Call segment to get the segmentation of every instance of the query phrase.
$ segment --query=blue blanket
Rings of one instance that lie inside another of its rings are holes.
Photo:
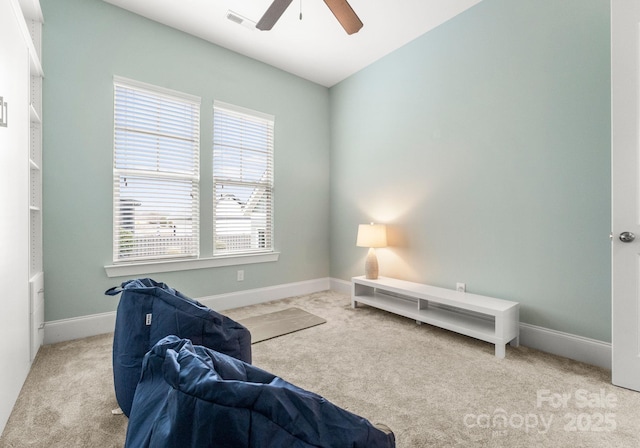
[[[229,318],[212,310],[163,283],[159,283],[149,278],[125,281],[120,288],[113,288],[104,293],[110,295],[122,294],[118,305],[113,345],[113,368],[115,392],[118,403],[125,415],[129,416],[136,386],[140,377],[143,357],[158,341],[168,335],[174,335],[190,339],[193,343],[211,348],[250,363],[251,359],[251,335],[245,327]]]
[[[259,368],[201,346],[195,346],[189,341],[171,335],[162,340],[145,356],[142,375],[135,394],[127,432],[125,448],[214,447],[241,448],[245,447],[278,448],[290,447],[383,448],[395,447],[394,435],[375,428],[369,421],[336,406],[320,396],[297,387]]]

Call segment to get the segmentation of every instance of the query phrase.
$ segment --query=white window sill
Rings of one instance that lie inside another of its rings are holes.
[[[144,274],[167,272],[199,269],[212,268],[226,266],[240,265],[278,261],[279,256],[279,252],[270,252],[268,253],[248,254],[242,255],[222,256],[207,258],[190,259],[131,263],[126,263],[109,265],[104,267],[108,277],[138,276]]]

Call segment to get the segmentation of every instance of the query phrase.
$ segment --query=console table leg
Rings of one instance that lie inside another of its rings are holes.
[[[510,345],[513,347],[519,347],[519,336],[510,341]]]
[[[495,347],[495,356],[501,359],[505,358],[506,352],[506,345],[504,344],[496,344]]]

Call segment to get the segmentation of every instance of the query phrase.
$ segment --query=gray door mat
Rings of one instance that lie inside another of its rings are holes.
[[[248,328],[251,333],[252,344],[308,328],[325,323],[325,319],[307,312],[298,308],[293,307],[284,310],[238,320],[238,322]]]

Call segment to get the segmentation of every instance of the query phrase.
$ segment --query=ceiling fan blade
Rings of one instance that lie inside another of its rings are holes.
[[[345,30],[350,35],[356,33],[363,27],[363,24],[349,4],[346,0],[324,0],[324,1]]]
[[[271,30],[274,25],[292,2],[292,0],[274,0],[273,2],[259,21],[256,25],[256,28],[263,30]]]

